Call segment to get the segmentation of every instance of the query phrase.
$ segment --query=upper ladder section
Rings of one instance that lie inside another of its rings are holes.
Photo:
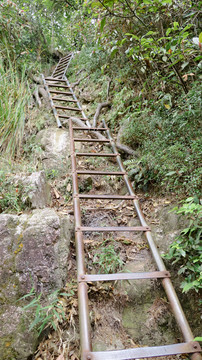
[[[73,58],[73,53],[69,53],[69,54],[59,60],[59,61],[51,76],[51,77],[61,79],[64,77],[68,68],[72,58]]]

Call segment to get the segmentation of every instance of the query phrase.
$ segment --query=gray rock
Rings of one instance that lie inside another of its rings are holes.
[[[117,288],[121,290],[121,292],[126,292],[128,297],[129,301],[135,302],[137,304],[141,304],[144,302],[152,302],[152,296],[153,296],[152,292],[155,288],[155,281],[147,280],[137,280],[125,281],[117,282]],[[135,273],[138,272],[153,271],[156,269],[152,263],[151,256],[147,250],[143,250],[136,254],[136,260],[125,265],[122,271],[126,273],[131,272]]]
[[[167,304],[163,302],[161,298],[157,298],[151,303],[145,302],[139,305],[135,304],[129,304],[124,308],[123,315],[123,325],[124,327],[135,342],[143,345],[152,346],[175,343],[175,335],[176,328],[174,328],[174,321],[172,316],[167,307]]]
[[[67,130],[56,128],[48,128],[43,130],[38,133],[36,137],[36,141],[41,145],[43,152],[41,156],[42,162],[45,169],[52,169],[61,171],[61,170],[65,171],[65,169],[71,165],[69,160],[70,154],[70,145],[69,134]]]
[[[160,253],[167,252],[169,249],[170,244],[172,243],[179,234],[182,229],[186,227],[186,223],[184,218],[171,211],[176,205],[177,204],[173,204],[169,206],[160,207],[156,209],[156,216],[159,222],[159,225],[153,225],[151,226],[155,241],[159,249]]]
[[[21,176],[23,177],[16,176],[14,181],[21,185],[22,191],[22,202],[29,205],[32,209],[39,208],[44,208],[48,206],[50,202],[51,197],[50,192],[50,187],[47,182],[46,177],[46,175],[44,171],[41,171],[37,172],[33,172],[31,175],[27,176]]]
[[[35,210],[30,214],[24,214],[20,216],[5,214],[0,214],[0,250],[1,254],[0,263],[0,301],[1,305],[0,318],[1,327],[0,332],[0,354],[7,354],[2,359],[11,359],[26,360],[29,355],[32,354],[36,344],[37,336],[34,332],[30,333],[28,329],[33,317],[33,313],[28,317],[22,320],[22,301],[15,302],[21,297],[30,292],[33,285],[38,293],[49,294],[63,286],[67,278],[67,260],[69,253],[69,248],[72,226],[69,217],[61,217],[52,209],[46,208],[39,210]]]

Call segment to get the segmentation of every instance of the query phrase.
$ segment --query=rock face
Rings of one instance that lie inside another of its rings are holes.
[[[69,253],[69,248],[72,226],[69,217],[59,217],[53,209],[47,208],[39,210],[35,210],[30,214],[17,215],[3,214],[0,215],[0,250],[1,254],[0,263],[0,301],[1,305],[0,318],[1,327],[0,330],[0,354],[4,354],[1,360],[15,359],[24,360],[33,353],[36,345],[37,338],[37,334],[28,331],[32,316],[32,314],[28,317],[22,317],[22,302],[16,302],[19,298],[28,293],[33,285],[38,293],[48,294],[62,287],[67,279],[67,260]]]
[[[44,208],[48,206],[50,202],[50,187],[47,182],[46,179],[46,175],[44,171],[40,171],[38,172],[34,172],[30,175],[21,177],[17,176],[16,175],[15,180],[20,186],[21,184],[22,192],[22,201],[26,204],[27,204],[33,209],[40,208]]]
[[[69,134],[67,130],[56,128],[49,128],[40,131],[37,135],[36,140],[40,145],[43,149],[42,158],[43,165],[45,169],[63,170],[65,171],[65,169],[69,164],[70,149]]]
[[[183,218],[171,211],[175,206],[175,204],[172,205],[168,207],[158,208],[156,210],[157,216],[159,220],[159,225],[157,226],[152,226],[153,233],[155,234],[155,240],[157,245],[158,245],[161,252],[167,252],[170,244],[175,240],[175,238],[186,225]]]

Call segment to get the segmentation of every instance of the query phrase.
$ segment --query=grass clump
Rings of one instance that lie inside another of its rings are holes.
[[[16,73],[14,68],[10,62],[7,69],[4,68],[3,62],[4,61],[0,60],[0,91],[1,95],[0,102],[0,152],[4,152],[8,157],[12,157],[16,154],[19,154],[20,149],[24,132],[24,128],[26,115],[26,106],[28,102],[30,95],[28,87],[26,84],[25,73],[25,69],[20,75]]]
[[[105,240],[104,244],[94,256],[93,262],[94,264],[99,266],[100,270],[100,272],[107,273],[113,273],[122,268],[123,264],[123,262],[115,249],[114,244],[110,244],[106,245],[106,241]]]

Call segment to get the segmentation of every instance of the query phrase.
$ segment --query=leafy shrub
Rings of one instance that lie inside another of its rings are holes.
[[[177,207],[172,210],[179,214],[184,215],[187,220],[189,220],[189,226],[182,230],[180,234],[176,239],[170,246],[169,253],[163,256],[168,260],[172,260],[172,264],[177,264],[181,266],[177,274],[184,274],[185,280],[181,284],[184,293],[192,289],[198,292],[201,287],[202,289],[202,247],[200,241],[201,241],[202,225],[202,205],[200,205],[197,198],[188,197],[180,208]]]
[[[201,173],[200,161],[202,152],[201,141],[200,119],[201,99],[201,86],[197,81],[191,91],[185,96],[181,96],[178,100],[176,105],[168,111],[163,104],[159,104],[159,108],[150,116],[148,110],[143,111],[135,120],[125,123],[125,128],[123,137],[126,144],[130,144],[133,148],[138,150],[139,155],[139,159],[132,159],[125,161],[125,165],[130,172],[136,186],[141,188],[151,185],[158,185],[160,189],[164,188],[168,191],[185,192],[195,194],[199,194]]]

